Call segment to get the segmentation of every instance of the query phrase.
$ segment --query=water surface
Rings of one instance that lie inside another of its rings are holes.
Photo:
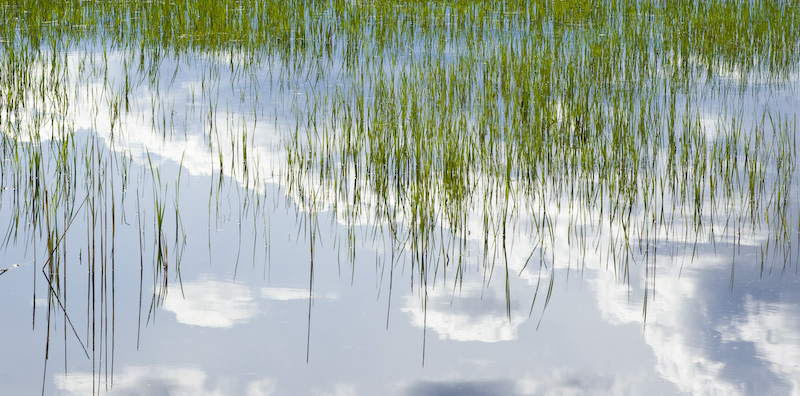
[[[145,5],[72,14],[60,26],[25,13],[4,29],[0,103],[2,142],[0,284],[0,386],[3,394],[337,395],[788,394],[800,393],[800,311],[797,269],[800,238],[796,145],[799,78],[797,29],[784,29],[785,49],[777,53],[773,28],[735,23],[738,8],[705,1],[717,24],[750,39],[753,48],[733,52],[728,35],[709,42],[707,29],[683,36],[694,11],[684,10],[686,21],[669,22],[679,6],[652,11],[657,24],[644,24],[648,11],[622,12],[611,3],[567,18],[561,9],[508,4],[509,13],[488,12],[477,5],[376,5],[371,9],[337,2],[280,7],[263,1],[247,19],[240,5],[217,9],[201,2],[180,12]],[[764,15],[780,11],[775,24],[792,22],[798,5],[786,1],[778,11],[756,4]],[[198,25],[188,17],[216,13],[245,24]],[[150,19],[160,11],[173,16],[175,31],[154,33]],[[20,5],[3,3],[4,14]]]

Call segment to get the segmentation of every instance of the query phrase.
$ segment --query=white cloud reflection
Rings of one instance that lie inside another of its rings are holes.
[[[797,295],[787,296],[789,281],[785,279],[752,279],[745,290],[765,288],[758,283],[776,282],[778,288],[744,296],[730,292],[731,238],[718,235],[716,245],[708,241],[713,234],[707,223],[699,230],[696,251],[681,244],[682,238],[697,233],[686,224],[675,223],[668,231],[651,237],[652,246],[658,246],[658,266],[655,289],[649,289],[646,322],[643,313],[643,299],[646,282],[645,267],[653,262],[631,262],[629,269],[630,284],[608,261],[609,241],[621,233],[616,224],[606,224],[601,230],[591,229],[587,234],[590,239],[599,234],[601,254],[591,248],[588,254],[581,253],[577,244],[569,244],[570,227],[576,226],[565,214],[552,212],[553,250],[547,263],[562,271],[582,260],[586,269],[582,277],[590,283],[597,296],[596,300],[602,318],[611,324],[642,327],[642,341],[652,349],[655,373],[673,384],[681,391],[697,395],[800,394],[800,320],[800,309],[794,300]],[[502,287],[485,287],[480,283],[464,282],[463,294],[453,297],[452,288],[439,286],[428,290],[427,326],[443,340],[495,342],[517,339],[518,327],[528,319],[526,309],[520,316],[518,307],[512,307],[511,321],[505,315],[505,298]],[[758,277],[756,269],[747,266],[753,256],[743,252],[755,250],[767,239],[765,233],[742,234],[736,260],[747,264],[737,265],[736,287],[742,288],[747,276]],[[509,253],[508,262],[512,273],[519,273],[532,246],[515,239],[515,249]],[[420,297],[407,297],[403,309],[414,326],[422,327],[425,319]],[[537,380],[521,394],[592,394],[581,390],[561,388],[565,393],[548,392],[554,384]],[[513,301],[521,302],[519,290],[536,281],[538,275],[529,268],[512,285]],[[607,394],[631,394],[619,390],[617,383],[608,390]],[[632,216],[632,221],[641,225],[642,220]]]
[[[309,296],[309,290],[301,288],[279,287],[262,287],[256,292],[244,284],[205,278],[199,280],[182,283],[182,290],[176,287],[173,292],[169,294],[164,304],[164,309],[175,314],[178,322],[188,325],[216,328],[230,328],[238,324],[245,323],[254,317],[265,304],[258,299],[282,302],[297,300],[307,300]],[[329,300],[336,299],[336,295],[332,293],[325,293],[321,298]]]
[[[255,396],[269,396],[275,394],[276,380],[271,378],[255,380],[246,383],[238,387],[235,382],[223,380],[209,381],[207,374],[202,370],[195,367],[131,366],[124,368],[114,375],[113,382],[110,386],[107,394],[116,396],[135,395],[201,396],[225,396],[232,395]],[[67,375],[60,375],[55,378],[55,388],[69,395],[93,395],[93,383],[95,379],[91,373],[71,373]]]
[[[183,296],[177,293],[171,293],[167,298],[164,304],[165,310],[175,313],[177,319],[180,323],[197,326],[220,328],[228,328],[251,319],[256,313],[258,309],[258,305],[255,301],[249,288],[242,284],[206,279],[190,282],[184,282],[182,287],[183,291]]]
[[[261,288],[260,291],[261,297],[269,300],[284,301],[296,300],[309,298],[309,291],[303,289],[295,288],[271,287],[269,288]]]
[[[723,342],[744,342],[751,343],[755,348],[757,357],[767,363],[772,372],[781,378],[786,380],[793,395],[800,395],[800,309],[796,304],[766,302],[756,300],[752,295],[747,295],[744,305],[744,312],[733,319],[730,325],[720,328]]]
[[[451,288],[439,286],[428,290],[427,316],[418,299],[412,296],[406,296],[404,306],[401,310],[409,315],[412,325],[422,328],[427,321],[427,327],[435,332],[442,339],[457,341],[500,342],[517,339],[519,326],[528,319],[528,313],[518,309],[519,304],[514,304],[511,319],[506,315],[506,302],[504,292],[494,287],[483,288],[480,283],[464,283],[455,297]]]
[[[219,104],[227,109],[209,117],[208,109],[199,107],[203,93],[200,81],[191,80],[198,77],[180,73],[177,81],[168,88],[153,89],[142,83],[129,95],[131,111],[114,111],[105,97],[109,92],[102,79],[83,81],[75,89],[76,95],[72,104],[70,118],[75,129],[90,131],[106,143],[110,149],[129,154],[133,160],[141,164],[148,164],[148,153],[157,167],[165,161],[180,164],[190,175],[211,175],[219,166],[222,159],[223,172],[241,184],[254,188],[262,187],[244,179],[242,148],[232,147],[228,142],[241,141],[240,133],[245,130],[252,138],[248,143],[248,169],[251,180],[257,173],[260,182],[271,182],[279,180],[280,167],[285,161],[285,154],[280,144],[280,133],[274,125],[268,122],[252,122],[252,110],[234,100],[224,100]],[[84,57],[96,58],[100,55],[75,54],[69,56],[70,66],[75,69],[85,61]],[[123,69],[108,67],[109,81],[124,81]],[[108,65],[123,64],[125,53],[107,53]],[[220,93],[234,89],[230,86],[219,86]],[[212,132],[207,131],[209,123],[215,126]],[[221,84],[229,83],[228,79],[220,78]],[[197,105],[193,102],[196,95],[198,99]],[[111,114],[116,114],[118,118],[112,118]]]
[[[356,390],[356,384],[337,383],[330,386],[331,389],[325,390],[317,389],[311,392],[315,396],[355,396],[360,394]]]
[[[697,395],[800,394],[800,319],[797,305],[760,301],[749,294],[742,300],[727,291],[724,274],[729,273],[730,262],[715,255],[702,255],[681,270],[680,265],[660,265],[656,288],[657,294],[648,301],[646,326],[643,333],[645,341],[652,349],[656,359],[656,371],[664,378],[676,384],[681,391]],[[631,298],[631,289],[612,280],[610,275],[600,272],[594,282],[604,319],[617,324],[642,324],[642,298]],[[642,284],[630,285],[641,292]]]

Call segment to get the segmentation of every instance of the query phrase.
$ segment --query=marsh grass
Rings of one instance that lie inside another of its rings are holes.
[[[351,29],[342,40],[342,54],[352,82],[334,90],[303,115],[308,124],[291,134],[288,144],[288,183],[300,198],[315,197],[356,225],[364,216],[379,224],[388,223],[393,237],[408,249],[418,284],[426,285],[429,274],[436,274],[439,262],[460,262],[461,253],[448,249],[447,237],[436,238],[443,229],[462,240],[449,246],[465,246],[472,231],[483,234],[486,283],[492,279],[496,261],[505,262],[507,234],[518,231],[519,215],[533,216],[533,228],[525,231],[537,244],[532,255],[566,248],[555,245],[552,224],[565,211],[568,218],[568,242],[585,254],[606,245],[606,256],[620,279],[629,280],[629,264],[642,261],[647,273],[643,313],[654,290],[658,241],[680,241],[696,258],[698,243],[734,240],[734,246],[766,229],[773,254],[769,268],[777,264],[783,271],[792,266],[791,237],[784,228],[799,214],[790,205],[796,158],[796,126],[789,122],[763,121],[796,116],[766,108],[742,109],[725,107],[758,90],[759,84],[793,84],[797,70],[797,3],[717,2],[654,4],[646,2],[608,2],[596,5],[559,2],[531,7],[507,3],[502,15],[482,14],[475,30],[446,20],[465,11],[460,5],[420,7],[410,16],[397,8],[369,14],[374,27],[396,16],[400,27],[391,34],[409,34],[409,43],[392,48],[377,28]],[[712,126],[703,120],[705,107],[720,106],[722,115]],[[349,61],[350,42],[367,43],[358,60]],[[478,216],[483,230],[469,230],[469,218]],[[602,246],[586,238],[608,239]],[[545,306],[552,290],[552,273]],[[618,231],[598,232],[607,226]]]
[[[240,240],[243,222],[269,219],[267,179],[274,177],[301,212],[297,234],[308,235],[310,261],[308,330],[310,339],[315,245],[321,244],[316,217],[325,210],[346,225],[345,260],[355,264],[356,245],[385,244],[390,257],[379,260],[381,275],[388,269],[390,297],[396,265],[410,265],[410,285],[425,308],[428,290],[441,278],[459,288],[465,272],[478,270],[486,283],[503,282],[509,317],[511,301],[525,292],[511,289],[510,277],[525,270],[539,274],[529,312],[542,300],[542,315],[551,298],[558,267],[582,271],[589,256],[602,257],[620,281],[631,282],[631,265],[645,266],[643,320],[656,287],[657,261],[665,257],[696,257],[699,244],[729,242],[735,251],[762,235],[760,273],[797,268],[798,239],[796,113],[744,99],[765,90],[797,87],[800,3],[796,1],[703,1],[585,0],[480,2],[391,2],[238,0],[177,2],[21,0],[0,2],[0,198],[9,222],[2,245],[32,244],[37,255],[44,244],[51,313],[68,314],[66,279],[69,225],[77,215],[86,219],[86,246],[79,249],[78,261],[86,266],[87,335],[75,337],[92,348],[93,370],[113,373],[114,250],[117,227],[127,224],[126,203],[130,184],[136,184],[136,222],[141,270],[152,261],[154,280],[148,321],[166,297],[170,279],[180,280],[180,258],[188,237],[180,212],[181,170],[173,180],[163,180],[158,149],[145,147],[146,155],[134,154],[129,142],[142,133],[167,142],[187,142],[200,133],[211,175],[208,201],[209,251],[212,228],[224,221],[230,183],[235,183]],[[257,132],[274,117],[284,160],[278,175],[261,161]],[[533,242],[523,268],[511,267],[508,257],[520,237]],[[173,96],[182,83],[192,83],[184,105]],[[556,251],[580,252],[566,263],[556,261]],[[89,114],[91,126],[75,127],[75,119]],[[271,232],[268,223],[263,233],[267,257]],[[566,247],[558,231],[566,220]],[[108,130],[106,142],[91,136]],[[468,253],[475,243],[482,246],[478,255]]]

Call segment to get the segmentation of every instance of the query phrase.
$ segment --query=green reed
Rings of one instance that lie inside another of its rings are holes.
[[[7,0],[0,2],[0,194],[11,215],[3,244],[47,240],[48,257],[55,257],[70,219],[83,209],[89,239],[105,250],[87,245],[87,261],[102,263],[89,276],[104,284],[105,263],[113,263],[114,238],[132,171],[128,124],[142,116],[151,134],[163,142],[190,141],[189,132],[199,128],[212,179],[209,192],[209,227],[220,222],[226,180],[237,180],[243,193],[238,222],[266,217],[266,178],[274,177],[311,220],[327,209],[346,222],[348,257],[354,259],[357,229],[379,242],[388,237],[391,271],[403,256],[415,270],[411,285],[431,285],[452,266],[456,286],[466,270],[466,251],[475,241],[482,246],[479,265],[487,284],[499,268],[509,304],[516,291],[510,289],[508,255],[517,234],[535,242],[527,265],[539,263],[539,274],[550,273],[544,305],[550,301],[555,275],[554,251],[573,248],[582,256],[560,267],[582,268],[588,255],[604,256],[620,280],[630,281],[630,264],[644,263],[648,297],[654,289],[658,241],[677,241],[695,257],[698,243],[740,240],[767,232],[761,255],[784,270],[793,264],[797,223],[796,114],[786,110],[736,107],[752,91],[797,85],[800,5],[797,1],[706,1],[586,0],[477,2],[208,0],[185,2]],[[153,252],[155,307],[165,297],[170,263],[177,278],[181,251],[187,238],[179,210],[181,171],[174,182],[161,179],[155,152],[148,147],[146,178],[152,193],[149,218],[136,206],[141,248]],[[265,174],[256,132],[274,117],[283,161],[279,175]],[[76,114],[90,114],[92,131],[109,131],[109,152],[73,125]],[[192,73],[191,93],[184,106],[173,96],[183,73]],[[50,279],[57,279],[65,260],[50,259]],[[566,220],[567,247],[559,245],[557,232]],[[308,226],[312,258],[317,225]],[[710,106],[719,110],[710,124],[703,116]],[[174,218],[174,239],[165,231]],[[152,238],[142,237],[152,223]]]

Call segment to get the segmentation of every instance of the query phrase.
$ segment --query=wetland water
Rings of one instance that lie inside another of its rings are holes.
[[[797,171],[797,113],[800,106],[800,4],[796,1],[524,1],[488,5],[474,2],[290,2],[262,0],[202,2],[1,1],[0,76],[0,394],[337,395],[800,394],[800,194]]]

